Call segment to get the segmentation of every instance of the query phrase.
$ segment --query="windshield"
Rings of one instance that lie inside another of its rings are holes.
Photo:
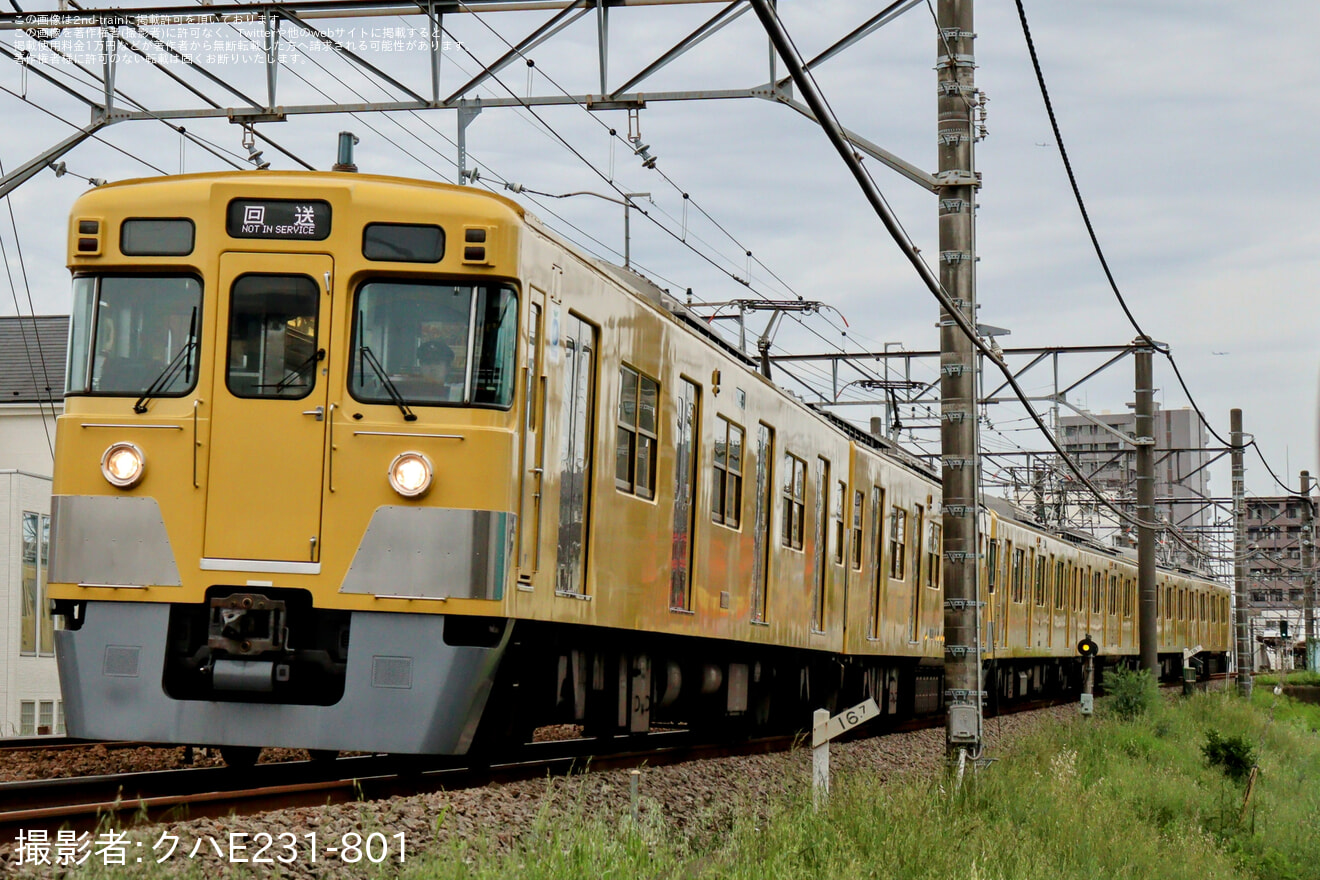
[[[513,396],[517,322],[517,294],[509,287],[393,282],[370,282],[360,288],[356,302],[354,339],[349,382],[351,394],[359,401],[392,404],[391,386],[405,403],[416,405],[461,405],[510,406]],[[370,364],[373,358],[381,365],[380,373]]]
[[[167,368],[178,358],[177,367],[152,394],[156,396],[179,396],[191,390],[197,379],[197,347],[191,343],[200,319],[201,283],[195,277],[154,275],[150,276],[86,276],[74,278],[74,301],[70,327],[69,364],[65,391],[69,394],[92,394],[139,397],[167,372]]]

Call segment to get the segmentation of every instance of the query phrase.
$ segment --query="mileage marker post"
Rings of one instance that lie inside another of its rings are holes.
[[[822,803],[829,795],[829,743],[832,739],[874,717],[879,714],[878,706],[872,697],[832,718],[826,709],[816,709],[813,715],[812,744],[813,752],[813,808],[818,811]]]

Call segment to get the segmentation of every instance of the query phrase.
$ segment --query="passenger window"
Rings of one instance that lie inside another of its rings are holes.
[[[739,527],[742,498],[744,429],[717,414],[713,463],[712,520],[734,529]]]
[[[986,570],[987,576],[987,584],[988,592],[992,594],[996,591],[998,570],[998,557],[999,541],[996,539],[990,539],[988,553]]]
[[[226,383],[229,391],[237,397],[299,399],[309,395],[316,381],[316,365],[325,354],[317,348],[317,322],[320,294],[319,284],[307,276],[251,274],[239,277],[231,292]]]
[[[805,512],[805,461],[787,452],[784,459],[783,492],[784,503],[781,536],[781,542],[784,546],[799,550],[803,549],[803,523]]]
[[[620,398],[616,436],[617,440],[616,461],[616,486],[619,490],[645,498],[654,498],[657,439],[658,382],[625,365],[620,369]]]
[[[907,510],[896,505],[891,508],[890,527],[890,563],[889,574],[892,579],[901,580],[905,579],[905,557],[907,541]]]

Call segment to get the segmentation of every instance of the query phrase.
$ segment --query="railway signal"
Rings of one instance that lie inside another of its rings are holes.
[[[1077,643],[1077,653],[1084,658],[1082,692],[1080,696],[1080,712],[1084,715],[1092,715],[1094,710],[1094,660],[1099,651],[1099,647],[1088,634]]]

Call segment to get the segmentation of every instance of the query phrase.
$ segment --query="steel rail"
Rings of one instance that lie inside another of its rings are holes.
[[[382,755],[258,765],[245,769],[219,767],[0,784],[0,839],[21,829],[94,831],[106,820],[122,827],[236,814],[249,815],[274,810],[408,796],[577,773],[670,765],[684,762],[789,751],[804,741],[799,735],[768,736],[735,743],[694,743],[688,731],[661,731],[641,737],[619,737],[612,741],[619,750],[602,752],[601,739],[579,739],[527,744],[521,747],[525,760],[469,764],[467,758],[436,758]],[[884,716],[847,734],[841,741],[920,730],[944,724],[938,713],[884,722]],[[1037,700],[999,707],[996,715],[1016,714],[1071,702],[1071,697],[1055,700]],[[648,741],[659,745],[637,748]]]

